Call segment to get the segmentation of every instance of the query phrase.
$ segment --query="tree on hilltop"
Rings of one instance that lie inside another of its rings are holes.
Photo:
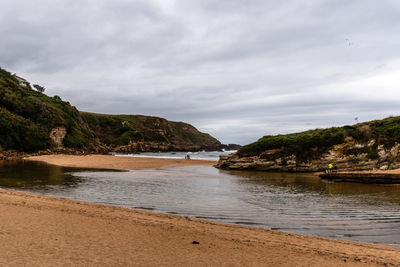
[[[45,89],[46,88],[37,84],[34,84],[33,86],[38,92],[43,93],[44,93]]]

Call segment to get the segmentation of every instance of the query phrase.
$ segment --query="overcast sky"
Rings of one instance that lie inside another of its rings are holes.
[[[286,133],[335,125],[353,124],[355,116],[361,121],[383,118],[390,115],[400,115],[400,1],[396,0],[305,0],[301,1],[251,0],[181,0],[0,0],[0,66],[46,88],[47,95],[59,95],[81,110],[101,113],[154,115],[177,121],[184,121],[192,124],[200,130],[210,133],[224,143],[246,144],[268,134]]]

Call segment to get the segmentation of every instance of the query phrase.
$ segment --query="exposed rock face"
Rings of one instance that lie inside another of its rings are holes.
[[[160,152],[181,151],[203,151],[201,150],[210,151],[219,151],[221,150],[220,146],[204,146],[189,144],[173,144],[165,142],[156,142],[141,141],[137,142],[131,142],[127,145],[119,146],[112,149],[112,151],[117,152],[128,153],[151,152]]]
[[[111,115],[87,113],[81,113],[87,122],[89,126],[96,134],[100,142],[108,146],[115,152],[125,152],[130,153],[141,152],[164,151],[188,151],[211,150],[221,150],[221,143],[209,134],[200,132],[193,126],[186,123],[169,121],[165,119],[157,117],[138,115]]]
[[[52,141],[58,146],[60,147],[63,146],[63,141],[65,137],[67,132],[65,127],[61,126],[62,127],[57,127],[52,129],[49,136]]]
[[[232,154],[221,156],[219,161],[217,167],[224,169],[230,169],[243,170],[247,169],[269,171],[280,171],[307,172],[322,171],[327,169],[328,165],[332,164],[340,170],[356,171],[367,170],[383,170],[400,168],[400,162],[398,162],[400,144],[396,143],[392,147],[386,148],[382,145],[378,146],[376,157],[372,157],[362,151],[366,151],[375,144],[375,140],[371,140],[365,144],[356,143],[353,139],[348,139],[345,143],[333,146],[330,150],[319,158],[310,160],[306,162],[301,162],[297,160],[295,155],[282,155],[281,150],[277,149],[269,150],[265,151],[258,156],[246,157],[240,157],[236,154]],[[360,153],[350,154],[348,151],[357,151]]]

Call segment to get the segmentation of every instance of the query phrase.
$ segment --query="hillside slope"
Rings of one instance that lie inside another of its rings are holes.
[[[20,83],[15,76],[0,68],[0,147],[5,150],[32,151],[54,147],[56,145],[49,137],[51,130],[57,127],[64,127],[67,133],[62,143],[67,147],[80,147],[96,145],[96,139],[93,132],[82,118],[78,110],[67,102],[62,101],[58,96],[50,97],[42,93],[34,91],[29,84]]]
[[[5,150],[22,151],[26,152],[63,147],[81,149],[92,151],[124,151],[128,152],[145,151],[158,151],[215,149],[222,145],[219,141],[208,134],[202,133],[192,126],[182,122],[172,122],[161,118],[136,115],[109,115],[80,112],[68,102],[62,101],[59,96],[50,97],[34,90],[28,82],[0,68],[0,151]]]
[[[235,154],[227,156],[221,158],[218,165],[220,168],[235,169],[245,169],[291,171],[318,171],[326,169],[328,164],[332,163],[338,168],[342,170],[358,170],[389,169],[400,167],[399,153],[400,133],[400,117],[389,117],[389,118],[362,123],[350,126],[311,130],[299,133],[271,136],[264,136],[257,141],[248,145],[244,146]]]
[[[82,112],[81,115],[102,143],[108,146],[116,146],[116,151],[127,152],[154,151],[186,151],[209,150],[217,150],[222,145],[219,141],[208,134],[200,132],[194,127],[189,124],[181,122],[173,122],[162,118],[149,116],[137,115],[111,115],[90,113]]]

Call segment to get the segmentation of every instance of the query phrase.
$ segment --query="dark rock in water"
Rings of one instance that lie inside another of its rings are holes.
[[[329,172],[331,173],[326,173],[319,175],[321,178],[329,181],[340,182],[365,183],[363,184],[400,184],[400,174],[373,172]]]
[[[235,151],[240,149],[241,147],[241,145],[235,144],[218,144],[220,145],[210,146],[205,146],[200,149],[201,152],[201,150],[210,151],[230,151],[235,150]]]
[[[236,144],[223,144],[221,145],[219,150],[231,151],[234,150],[238,150],[243,146]]]

